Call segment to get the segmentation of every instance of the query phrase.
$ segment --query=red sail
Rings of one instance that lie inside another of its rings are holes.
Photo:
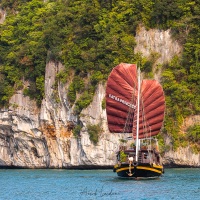
[[[136,136],[136,117],[137,111],[136,107],[137,97],[137,67],[133,64],[129,64],[121,63],[113,69],[109,77],[108,78],[106,92],[106,109],[107,115],[108,125],[110,132],[121,133],[129,133],[133,132],[134,139]],[[165,101],[164,94],[161,85],[155,80],[143,80],[141,85],[140,104],[139,130],[139,138],[143,138],[153,136],[158,134],[162,126],[163,118],[164,120]]]
[[[155,80],[143,80],[141,86],[141,96],[140,107],[139,128],[139,138],[144,138],[157,135],[161,129],[164,117],[165,103],[165,99],[163,90],[160,84]],[[136,117],[134,117],[133,131],[133,135],[135,139],[136,137]]]
[[[129,113],[132,112],[132,116],[134,114],[135,106],[135,102],[137,101],[133,101],[134,97],[133,94],[134,90],[137,91],[136,84],[137,86],[137,70],[136,65],[132,64],[121,63],[113,69],[108,78],[106,92],[106,109],[107,115],[108,125],[110,132],[113,132],[120,133],[124,132],[125,124],[126,126],[128,122],[128,130],[126,130],[126,134],[127,132],[131,133],[132,132],[133,124],[133,116],[127,123],[127,118]]]

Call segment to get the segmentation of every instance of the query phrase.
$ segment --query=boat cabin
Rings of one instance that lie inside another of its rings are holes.
[[[151,163],[160,164],[160,159],[159,152],[156,151],[156,149],[149,150],[147,149],[140,149],[138,153],[138,163]],[[136,162],[136,150],[134,149],[129,149],[127,150],[120,150],[117,155],[117,158],[118,162],[123,163],[127,163],[129,162],[129,158],[132,157],[133,159],[133,163]]]

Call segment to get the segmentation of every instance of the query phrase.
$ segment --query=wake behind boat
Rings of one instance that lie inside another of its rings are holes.
[[[119,177],[146,178],[155,178],[161,176],[164,170],[162,164],[157,141],[155,137],[161,129],[164,117],[165,103],[165,99],[162,87],[156,80],[141,80],[140,74],[140,70],[137,70],[137,65],[131,64],[121,63],[113,69],[108,78],[106,92],[106,108],[109,131],[115,133],[120,133],[124,136],[121,140],[121,144],[117,153],[117,163],[114,167],[113,171],[117,173]]]

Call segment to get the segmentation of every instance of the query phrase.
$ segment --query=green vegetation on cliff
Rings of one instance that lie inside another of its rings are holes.
[[[5,22],[0,27],[0,106],[8,106],[9,99],[17,89],[24,89],[24,95],[27,95],[36,100],[39,106],[44,95],[44,79],[46,62],[51,60],[64,63],[65,70],[57,76],[57,80],[67,80],[72,70],[74,73],[74,78],[69,87],[68,98],[71,104],[76,104],[75,110],[78,114],[91,102],[97,83],[106,80],[108,75],[113,67],[121,62],[128,62],[133,63],[143,59],[138,55],[134,55],[133,51],[135,46],[135,36],[138,25],[142,24],[147,28],[171,29],[173,37],[178,40],[183,47],[183,52],[181,57],[175,57],[171,62],[161,66],[163,70],[162,79],[162,83],[166,95],[167,107],[164,133],[170,134],[173,139],[173,147],[183,145],[181,137],[178,133],[183,120],[186,116],[198,114],[200,113],[200,40],[200,0],[138,0],[136,1],[128,0],[49,0],[45,1],[41,0],[1,0],[0,7],[7,11],[7,16]],[[152,72],[152,60],[145,60],[142,69],[150,75]],[[29,87],[25,88],[21,80],[29,81]],[[191,134],[198,133],[199,129],[193,128]],[[189,141],[192,143],[199,143],[199,136],[197,139]],[[76,100],[79,92],[80,99]]]

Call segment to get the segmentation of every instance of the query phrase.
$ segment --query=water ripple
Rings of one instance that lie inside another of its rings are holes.
[[[164,175],[158,179],[152,180],[142,180],[120,179],[110,170],[54,170],[48,169],[44,170],[32,170],[24,169],[16,170],[8,169],[10,170],[0,169],[0,183],[1,187],[0,194],[0,200],[68,200],[73,200],[77,199],[86,200],[104,199],[127,200],[131,199],[142,200],[168,200],[172,199],[177,200],[199,200],[200,190],[200,169],[166,169]]]

